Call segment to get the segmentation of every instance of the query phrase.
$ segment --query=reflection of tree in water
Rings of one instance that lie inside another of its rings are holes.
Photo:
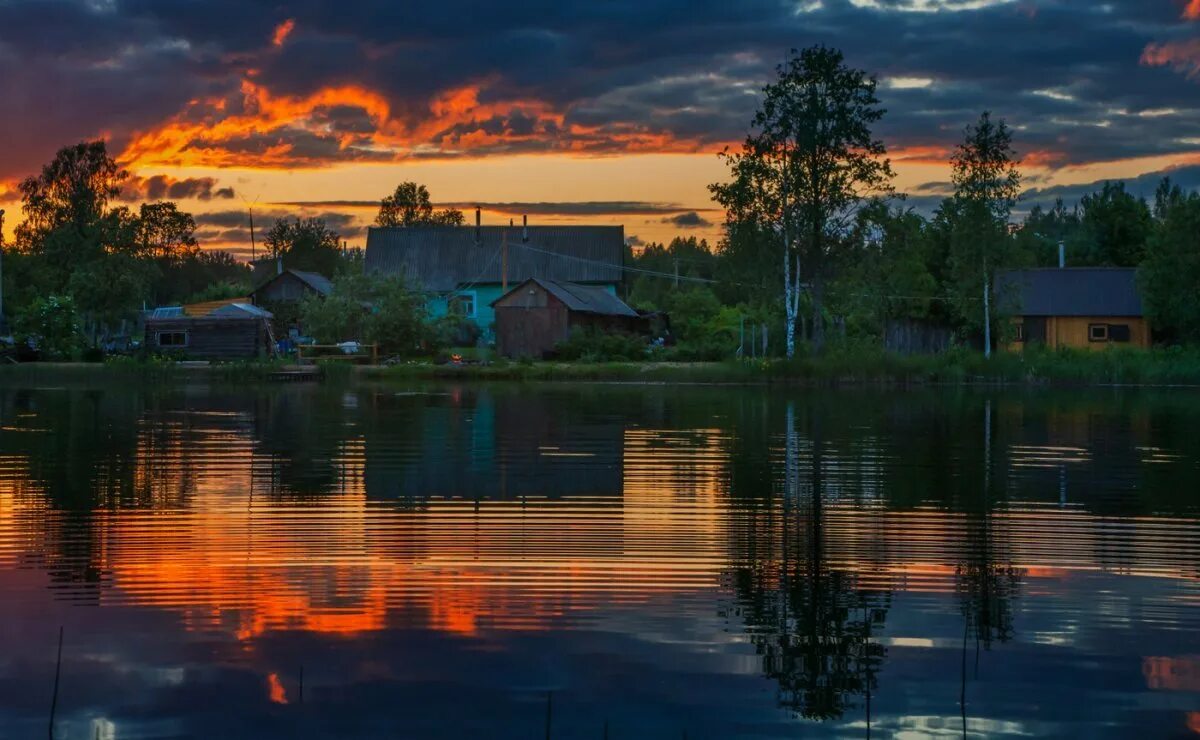
[[[809,415],[808,472],[804,474],[802,442],[796,429],[795,408],[788,404],[782,503],[751,517],[746,564],[734,574],[740,614],[763,661],[764,674],[778,683],[781,706],[811,719],[839,719],[861,699],[869,718],[870,700],[885,653],[883,646],[871,638],[883,625],[890,602],[890,593],[863,588],[855,571],[831,567],[826,560],[824,463],[819,418]]]
[[[104,578],[98,555],[100,547],[92,526],[96,509],[138,506],[142,499],[136,484],[139,400],[129,394],[90,389],[59,389],[43,391],[18,390],[0,394],[0,418],[7,429],[0,437],[0,456],[21,466],[20,477],[12,479],[18,495],[39,499],[47,511],[36,512],[30,554],[49,574],[53,582],[73,587],[98,583]]]
[[[1013,602],[1018,595],[1021,583],[1019,569],[1014,566],[1007,541],[998,536],[993,520],[994,508],[1003,499],[1003,486],[996,487],[993,473],[992,406],[989,398],[983,409],[984,424],[982,458],[977,480],[982,480],[982,497],[970,497],[965,515],[964,550],[956,569],[956,588],[969,633],[988,650],[994,641],[1005,642],[1014,637]]]
[[[255,490],[265,492],[275,500],[306,500],[321,497],[336,491],[345,480],[346,473],[344,457],[348,440],[354,439],[348,428],[352,424],[357,410],[358,394],[321,388],[294,387],[261,390],[252,397],[254,433],[256,440],[256,454],[264,456],[255,463],[253,474]]]

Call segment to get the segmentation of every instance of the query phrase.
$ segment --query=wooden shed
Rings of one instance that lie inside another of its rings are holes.
[[[145,347],[152,352],[175,354],[194,360],[247,360],[268,357],[273,351],[274,345],[267,316],[241,310],[229,309],[205,316],[149,316],[145,323]]]
[[[495,313],[497,351],[505,357],[545,357],[559,343],[566,340],[574,328],[594,328],[604,331],[635,331],[639,321],[638,314],[621,300],[609,288],[533,278],[525,281],[492,303]]]
[[[1034,344],[1055,348],[1101,349],[1117,345],[1129,345],[1145,348],[1151,346],[1151,334],[1137,286],[1136,269],[1097,267],[1077,268],[1062,267],[1003,271],[996,276],[997,305],[1014,317],[1014,341],[1009,349],[1019,350]]]
[[[328,296],[332,290],[332,282],[322,274],[288,268],[269,277],[261,282],[251,295],[254,305],[267,305],[284,302],[297,302],[310,295]]]

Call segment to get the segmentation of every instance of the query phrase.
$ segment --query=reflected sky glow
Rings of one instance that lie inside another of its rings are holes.
[[[756,390],[459,388],[435,395],[367,385],[347,391],[320,387],[251,390],[74,388],[0,391],[0,424],[23,431],[0,436],[0,640],[0,736],[44,727],[57,625],[66,628],[60,731],[103,737],[378,736],[382,734],[525,737],[540,731],[549,690],[563,737],[597,733],[606,719],[632,737],[646,729],[694,736],[783,737],[806,731],[834,736],[961,736],[963,729],[974,736],[1122,736],[1137,726],[1153,735],[1194,731],[1200,699],[1198,502],[1192,495],[1200,449],[1188,435],[1197,408],[1148,396],[1112,407],[1083,397],[797,396],[781,399]]]

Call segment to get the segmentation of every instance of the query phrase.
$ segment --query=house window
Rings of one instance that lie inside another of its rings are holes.
[[[1090,324],[1088,328],[1088,337],[1090,342],[1105,342],[1109,341],[1109,326],[1106,324]]]
[[[1026,338],[1025,327],[1024,322],[1018,322],[1014,324],[1015,328],[1015,342],[1024,342]]]
[[[183,348],[187,346],[187,331],[163,331],[157,333],[157,345],[161,348]]]
[[[449,312],[453,315],[460,316],[466,318],[476,318],[476,295],[475,291],[467,291],[454,296],[450,299],[449,306]]]
[[[1126,343],[1131,342],[1131,330],[1129,324],[1112,324],[1108,326],[1108,334],[1109,340],[1113,342]]]

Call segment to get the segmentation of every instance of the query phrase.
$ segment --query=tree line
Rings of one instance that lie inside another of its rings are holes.
[[[0,229],[0,247],[3,251],[3,311],[0,318],[22,342],[32,339],[48,356],[67,357],[129,331],[144,308],[247,296],[254,287],[251,265],[226,251],[200,249],[196,219],[172,201],[146,202],[135,208],[119,203],[129,176],[109,154],[104,141],[96,140],[62,148],[38,174],[27,177],[18,187],[24,220],[15,227],[11,243],[5,243]],[[262,239],[272,274],[277,263],[330,276],[361,269],[360,252],[347,250],[339,234],[321,218],[278,218]],[[381,202],[377,225],[462,224],[462,213],[454,209],[434,210],[425,187],[405,182]],[[397,297],[396,289],[377,286],[371,290]],[[355,289],[364,290],[359,279]]]
[[[768,86],[741,149],[724,153],[731,179],[709,186],[715,200],[726,212],[724,236],[711,252],[694,238],[650,245],[631,258],[635,266],[667,275],[633,277],[630,300],[683,317],[688,309],[704,308],[709,332],[738,335],[742,318],[774,327],[775,345],[791,356],[799,343],[819,351],[832,327],[839,336],[879,338],[890,320],[923,320],[952,328],[961,341],[980,345],[987,334],[999,340],[1010,327],[998,310],[985,319],[984,296],[994,299],[994,274],[1001,269],[1057,265],[1060,241],[1070,266],[1134,267],[1150,322],[1162,342],[1196,342],[1200,335],[1200,196],[1163,179],[1151,203],[1134,195],[1120,182],[1107,183],[1069,209],[1060,199],[1051,208],[1034,207],[1014,222],[1022,180],[1011,127],[987,111],[967,127],[951,158],[951,191],[927,217],[894,191],[886,148],[872,130],[886,115],[876,94],[876,78],[848,66],[838,50],[819,46],[792,53]],[[712,353],[699,332],[681,331],[700,357]]]

